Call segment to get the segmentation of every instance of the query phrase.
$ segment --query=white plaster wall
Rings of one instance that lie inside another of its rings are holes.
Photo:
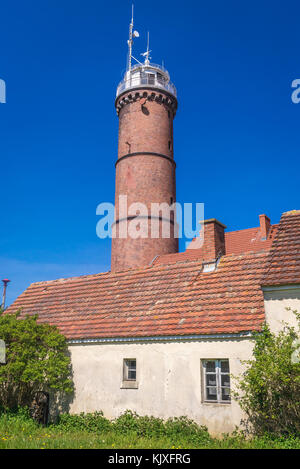
[[[242,414],[237,402],[233,401],[229,404],[222,404],[202,403],[202,387],[201,358],[219,359],[224,358],[229,359],[230,365],[230,372],[234,375],[240,374],[243,368],[241,360],[249,359],[252,353],[253,343],[247,339],[236,339],[234,340],[212,340],[183,342],[145,343],[125,343],[74,345],[70,346],[74,373],[75,390],[75,397],[70,408],[70,413],[89,412],[97,410],[102,410],[107,418],[117,417],[127,409],[131,409],[141,415],[151,415],[164,418],[186,415],[200,424],[207,426],[212,434],[219,434],[223,432],[231,432],[240,422]],[[135,358],[137,362],[137,373],[138,389],[121,389],[124,358]]]
[[[283,321],[297,328],[297,323],[295,315],[291,312],[296,309],[299,314],[300,312],[300,287],[290,287],[286,289],[282,289],[274,287],[271,291],[264,291],[264,300],[265,308],[266,320],[270,327],[273,332],[277,332],[283,328]],[[291,308],[291,311],[287,311],[286,308]]]

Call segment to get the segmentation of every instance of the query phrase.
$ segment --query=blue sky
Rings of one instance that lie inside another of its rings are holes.
[[[110,240],[99,240],[96,235],[96,206],[103,201],[113,202],[118,120],[114,108],[115,89],[125,70],[131,2],[124,0],[101,1],[97,0],[12,0],[1,4],[0,27],[0,77],[7,83],[7,104],[0,104],[1,208],[0,252],[0,277],[12,279],[8,289],[8,304],[32,282],[110,270]],[[149,29],[153,61],[160,64],[163,59],[178,90],[179,107],[174,126],[174,147],[177,166],[177,198],[179,202],[205,202],[205,218],[217,218],[231,230],[258,226],[258,215],[265,212],[275,224],[283,211],[299,208],[299,130],[300,106],[291,102],[291,82],[300,76],[300,4],[296,1],[216,1],[212,2],[164,0],[135,0],[135,28],[141,33],[134,50],[136,57],[146,49],[146,34]]]

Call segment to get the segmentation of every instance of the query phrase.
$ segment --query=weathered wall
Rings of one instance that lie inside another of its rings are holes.
[[[264,299],[266,319],[272,331],[277,332],[283,327],[283,321],[296,327],[297,325],[296,318],[292,311],[293,310],[297,310],[300,314],[300,286],[291,286],[283,288],[279,287],[266,287],[264,293]],[[286,308],[292,308],[289,312]]]
[[[113,418],[130,409],[144,415],[152,415],[163,418],[186,415],[199,423],[207,426],[212,434],[218,434],[234,430],[235,425],[239,425],[242,415],[241,411],[237,403],[233,401],[229,404],[203,403],[202,398],[202,391],[201,360],[206,358],[215,359],[227,358],[230,362],[230,372],[234,375],[239,374],[243,367],[241,360],[248,359],[251,355],[253,344],[250,340],[209,340],[193,342],[131,343],[74,345],[70,346],[72,358],[76,391],[74,400],[70,409],[71,413],[88,412],[102,409],[106,417]],[[123,358],[135,358],[137,362],[137,373],[138,389],[122,389],[123,363]]]

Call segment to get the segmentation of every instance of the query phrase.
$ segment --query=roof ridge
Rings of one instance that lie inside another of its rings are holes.
[[[247,228],[239,230],[227,231],[226,230],[225,235],[231,234],[234,233],[242,232],[247,231],[260,229],[260,226],[256,226],[258,227]],[[279,226],[279,223],[275,223],[270,225],[270,229],[272,229],[274,227]]]
[[[98,280],[105,279],[109,280],[113,278],[122,280],[121,279],[131,274],[136,275],[140,273],[141,274],[152,271],[153,272],[167,272],[178,271],[179,268],[185,268],[182,272],[186,272],[189,267],[193,268],[199,264],[199,272],[201,271],[202,259],[187,259],[173,262],[163,263],[150,266],[144,266],[144,268],[134,269],[130,269],[126,271],[118,272],[113,272],[109,271],[101,273],[63,278],[31,283],[25,291],[19,296],[22,296],[27,293],[29,289],[41,287],[61,285],[68,283],[83,281]],[[222,261],[253,257],[260,257],[264,254],[266,255],[267,251],[263,249],[259,251],[249,251],[237,254],[235,253],[226,254],[222,256]],[[140,281],[143,277],[139,276],[135,281]]]
[[[282,216],[289,216],[300,215],[300,210],[296,209],[292,209],[294,210],[287,211],[282,213]]]
[[[49,280],[45,280],[36,282],[32,282],[29,286],[36,285],[42,285],[56,282],[58,283],[59,282],[73,280],[85,278],[96,277],[101,276],[108,275],[112,272],[110,271],[106,271],[104,272],[100,272],[96,274],[85,274],[77,276],[65,277],[60,277],[55,279]]]
[[[71,277],[64,277],[51,280],[36,282],[31,283],[28,288],[32,286],[40,286],[52,284],[57,284],[75,280],[94,279],[100,278],[106,276],[107,278],[111,277],[123,277],[129,274],[136,274],[152,270],[161,270],[169,268],[175,269],[174,264],[191,264],[202,263],[202,261],[198,259],[188,259],[183,261],[182,261],[163,264],[159,264],[132,269],[116,272],[107,271],[94,274],[83,275]]]

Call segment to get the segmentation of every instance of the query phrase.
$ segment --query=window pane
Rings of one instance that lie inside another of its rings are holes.
[[[131,380],[136,380],[136,371],[134,370],[128,370],[128,379]]]
[[[223,375],[221,375],[221,385],[223,386],[230,387],[230,376],[225,374]]]
[[[148,83],[150,84],[154,84],[155,82],[155,75],[153,74],[148,74],[148,81],[149,79]]]
[[[215,372],[215,361],[206,361],[205,364],[206,372]]]
[[[221,372],[224,373],[229,373],[229,361],[227,360],[223,360],[225,361],[221,361]]]
[[[207,387],[206,390],[206,399],[208,400],[212,400],[216,401],[217,399],[217,388],[215,387]]]
[[[230,389],[228,388],[222,388],[222,399],[223,401],[230,400]]]
[[[206,382],[207,386],[216,386],[217,382],[216,384],[216,374],[207,374],[206,377]]]

